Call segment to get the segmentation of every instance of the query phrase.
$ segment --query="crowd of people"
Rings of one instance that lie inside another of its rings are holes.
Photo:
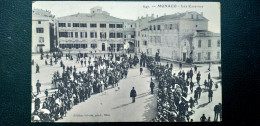
[[[197,105],[200,98],[202,92],[202,88],[200,85],[201,74],[198,70],[197,66],[195,65],[193,70],[192,68],[185,73],[184,70],[179,72],[178,75],[172,73],[173,68],[173,64],[168,64],[168,61],[166,65],[161,65],[161,63],[153,57],[149,57],[144,54],[141,54],[141,60],[145,60],[144,63],[146,63],[147,67],[150,71],[151,76],[155,77],[156,81],[158,81],[158,90],[157,105],[157,109],[158,115],[152,120],[155,122],[191,122],[194,120],[189,117],[195,112],[193,108]],[[208,82],[206,79],[204,83],[205,88],[208,92],[209,102],[213,101],[212,100],[213,94],[212,88],[213,82],[209,72],[208,77]],[[220,120],[222,120],[222,111],[221,102],[216,108],[215,114],[214,121],[218,121],[218,115],[220,115]],[[196,74],[197,76],[196,78],[198,87],[193,92],[194,83],[192,78]],[[151,93],[153,93],[154,85],[154,81],[151,77],[151,82],[150,86],[151,90]],[[194,93],[194,97],[190,97],[188,100],[188,92],[189,88],[191,93]],[[210,117],[206,118],[201,118],[201,121],[210,121]],[[182,63],[180,63],[179,69],[182,70]],[[146,64],[141,65],[140,67],[144,67]],[[216,86],[217,89],[217,83]],[[185,77],[186,74],[186,79]]]
[[[129,57],[125,54],[120,55],[110,54],[102,56],[97,56],[93,55],[93,57],[79,53],[76,57],[77,60],[76,63],[81,63],[82,67],[83,66],[81,61],[89,59],[89,65],[85,67],[87,71],[80,71],[75,67],[69,66],[65,67],[65,64],[60,59],[60,66],[63,70],[63,73],[61,74],[57,71],[53,74],[52,87],[54,89],[59,89],[53,94],[49,95],[47,88],[45,92],[46,97],[41,107],[40,98],[36,96],[35,101],[35,108],[32,114],[32,121],[52,122],[64,117],[68,110],[72,109],[72,107],[80,103],[85,101],[90,98],[92,94],[100,93],[109,88],[110,87],[117,87],[120,79],[126,78],[128,73],[128,69],[140,62],[136,54],[134,57],[129,56]],[[37,85],[37,96],[40,92],[40,83],[38,79]],[[68,61],[68,56],[70,61],[72,57],[70,54],[65,56]],[[95,58],[92,61],[91,58]]]
[[[196,65],[185,73],[182,69],[182,62],[179,66],[180,71],[177,75],[172,73],[173,69],[173,63],[164,65],[160,64],[160,58],[158,61],[159,54],[156,54],[156,58],[150,56],[146,56],[146,54],[142,53],[139,60],[138,56],[135,53],[134,57],[125,54],[121,55],[110,54],[102,56],[96,56],[92,54],[86,54],[78,53],[75,58],[77,63],[81,64],[81,66],[86,68],[86,71],[80,71],[74,66],[65,65],[61,59],[61,57],[55,57],[55,61],[60,60],[60,66],[63,70],[61,75],[58,70],[53,74],[52,87],[54,89],[59,89],[49,96],[47,88],[45,92],[46,97],[41,107],[41,102],[39,98],[35,97],[35,109],[32,115],[32,120],[35,121],[35,117],[39,117],[38,121],[49,122],[55,121],[66,116],[67,111],[73,108],[73,106],[86,101],[93,94],[102,92],[110,87],[117,87],[119,80],[127,77],[128,69],[140,63],[140,76],[143,71],[143,67],[147,67],[150,71],[150,75],[156,79],[154,80],[151,78],[150,89],[151,87],[151,94],[154,94],[155,82],[158,82],[157,107],[157,116],[152,120],[155,122],[191,122],[194,120],[189,117],[196,112],[192,109],[198,104],[203,90],[201,86],[201,74]],[[214,83],[209,72],[208,76],[208,80],[205,80],[204,85],[205,86],[204,90],[208,92],[209,103],[212,102],[213,93],[212,89]],[[220,102],[214,109],[215,114],[214,121],[218,120],[219,115],[222,121],[222,106]],[[132,102],[135,102],[136,93],[133,86],[133,88],[129,96],[133,98]],[[200,119],[202,122],[211,121],[209,116],[208,119],[204,113]],[[40,86],[39,79],[36,85],[37,89],[37,96],[40,92]],[[70,54],[66,54],[66,60],[73,60],[73,56]],[[193,92],[193,97],[188,98],[189,89],[192,94]],[[197,82],[193,82],[193,76],[196,77]],[[197,88],[194,90],[195,83],[197,84]],[[36,69],[39,67],[37,63]],[[218,88],[217,83],[215,88]]]

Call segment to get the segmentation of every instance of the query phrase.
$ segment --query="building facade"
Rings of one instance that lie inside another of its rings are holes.
[[[197,36],[197,31],[206,31],[215,35],[207,36],[207,39],[217,40],[216,39],[220,40],[220,36],[214,33],[208,31],[208,19],[204,18],[203,13],[200,14],[196,12],[185,12],[183,13],[178,13],[170,15],[166,15],[156,18],[152,20],[148,21],[148,27],[141,30],[141,34],[145,37],[142,38],[144,42],[142,42],[140,49],[141,51],[146,53],[154,56],[156,52],[159,52],[161,57],[167,59],[178,61],[182,61],[184,62],[189,58],[193,58],[193,61],[198,62],[212,61],[218,61],[215,55],[213,57],[213,53],[220,55],[220,49],[216,50],[212,48],[206,50],[212,49],[210,53],[210,60],[205,60],[201,57],[199,61],[198,60],[194,53],[198,52],[204,49],[200,49],[193,47],[197,39],[203,36]]]
[[[178,13],[170,15],[166,15],[156,18],[155,19],[148,22],[149,26],[147,27],[148,31],[148,45],[145,50],[142,50],[143,52],[149,50],[150,54],[155,55],[156,52],[159,52],[161,57],[164,58],[180,61],[185,61],[190,55],[191,49],[192,37],[193,33],[197,30],[207,30],[208,25],[208,21],[203,15],[199,14],[196,12],[187,12],[183,13]]]
[[[193,61],[196,62],[200,63],[201,62],[220,62],[221,60],[221,47],[220,34],[207,31],[199,30],[194,33],[192,45],[194,49],[193,50]]]
[[[49,52],[53,47],[54,49],[55,34],[54,17],[51,13],[50,11],[38,9],[33,9],[32,12],[32,53],[38,53],[42,51],[43,52]]]
[[[104,52],[116,52],[124,50],[127,43],[133,38],[134,40],[134,35],[135,23],[131,20],[121,19],[111,16],[108,12],[102,11],[102,7],[95,7],[90,9],[90,13],[80,13],[63,17],[57,19],[56,23],[57,27],[57,36],[60,49],[65,50],[87,51],[88,52],[92,51],[97,53]]]
[[[140,18],[139,16],[138,19],[134,22],[136,23],[135,34],[136,32],[134,45],[135,47],[135,52],[141,53],[140,52],[148,53],[149,52],[145,51],[147,46],[148,37],[147,28],[149,25],[149,23],[148,22],[154,19],[154,14],[153,14],[150,16],[149,17],[147,13],[146,17],[141,16],[143,17]]]

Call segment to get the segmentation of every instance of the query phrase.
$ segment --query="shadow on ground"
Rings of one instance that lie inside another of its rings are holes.
[[[202,104],[197,107],[197,109],[202,108],[209,104],[208,102],[203,104]]]

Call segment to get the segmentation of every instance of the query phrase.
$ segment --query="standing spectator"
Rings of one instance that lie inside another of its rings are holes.
[[[179,69],[182,70],[182,63],[180,61],[179,65]]]
[[[209,72],[208,77],[208,82],[210,82],[211,76]]]
[[[209,103],[212,102],[213,92],[213,91],[209,89],[208,93]]]
[[[201,94],[202,90],[199,84],[199,88],[198,86],[196,90],[198,91],[198,99],[200,99]]]
[[[208,117],[207,121],[210,122],[211,122],[210,117]]]
[[[197,66],[195,64],[194,69],[194,73],[197,73]]]
[[[200,75],[201,77],[200,70],[197,75],[196,81],[197,79],[197,84],[200,85],[200,78],[201,80]]]
[[[137,95],[135,90],[134,87],[133,87],[130,93],[130,97],[132,97],[132,103],[136,102],[135,101],[135,99],[136,95]]]
[[[194,100],[198,105],[198,96],[199,94],[197,88],[194,93]]]
[[[40,73],[39,69],[40,69],[38,64],[36,64],[36,73]]]
[[[201,122],[206,122],[206,118],[204,113],[201,118],[200,117]]]
[[[193,72],[192,67],[190,71],[190,76],[192,82]]]
[[[213,63],[209,62],[209,66],[208,70],[210,71],[211,69],[212,64]]]
[[[48,96],[48,90],[46,88],[45,93],[47,99]]]
[[[41,102],[39,98],[37,96],[34,102],[35,102],[35,110],[41,109],[40,108],[40,104]]]
[[[144,68],[140,67],[140,75],[143,74],[143,72],[142,74],[143,69]]]
[[[194,101],[191,96],[189,101],[190,105],[191,110],[194,106]]]
[[[205,80],[204,85],[205,85],[205,89],[209,89],[206,87],[208,87],[208,83],[207,80]]]
[[[214,108],[215,115],[214,113],[215,117],[214,115],[214,121],[218,121],[218,116],[220,115],[221,111],[221,106],[222,106],[220,102],[217,106],[216,104]],[[220,122],[222,120],[220,117]]]
[[[190,89],[191,93],[193,93],[193,89],[194,83],[192,82],[190,82]]]
[[[153,94],[153,90],[155,86],[154,82],[151,80],[150,85],[151,90],[151,94]]]
[[[42,92],[40,90],[41,84],[41,82],[40,84],[38,79],[36,85],[37,91],[37,95]]]

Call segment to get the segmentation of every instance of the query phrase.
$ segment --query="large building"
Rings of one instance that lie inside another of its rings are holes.
[[[79,13],[72,15],[67,16],[58,18],[56,23],[57,27],[57,36],[60,49],[65,50],[88,51],[94,51],[98,53],[103,52],[114,52],[121,51],[127,46],[128,42],[133,43],[134,39],[135,21],[131,20],[122,19],[111,16],[108,12],[102,11],[102,7],[95,7],[90,9],[90,13]]]
[[[54,21],[54,17],[51,13],[50,11],[38,9],[33,9],[32,12],[32,53],[38,53],[42,51],[43,52],[48,52],[52,49],[54,48],[55,35]]]
[[[203,13],[200,14],[196,12],[185,12],[183,13],[178,13],[170,15],[166,15],[156,18],[152,20],[148,21],[148,27],[141,30],[141,34],[144,36],[143,41],[140,48],[141,52],[145,52],[149,55],[155,55],[156,52],[159,52],[161,57],[167,59],[178,61],[185,61],[189,58],[193,58],[194,62],[215,61],[220,61],[220,59],[214,58],[208,58],[211,60],[205,60],[205,58],[201,58],[199,61],[193,53],[194,52],[198,52],[203,50],[205,48],[196,50],[193,46],[197,39],[199,39],[197,35],[197,31],[208,31],[208,19],[204,18]],[[214,36],[207,36],[207,39],[220,39],[220,36],[210,32],[208,32],[214,34]],[[216,50],[211,48],[211,52],[209,55],[219,52],[220,54],[220,50]],[[205,49],[208,51],[209,53],[209,49]],[[214,42],[216,41],[211,41]],[[203,55],[205,54],[200,54]]]

